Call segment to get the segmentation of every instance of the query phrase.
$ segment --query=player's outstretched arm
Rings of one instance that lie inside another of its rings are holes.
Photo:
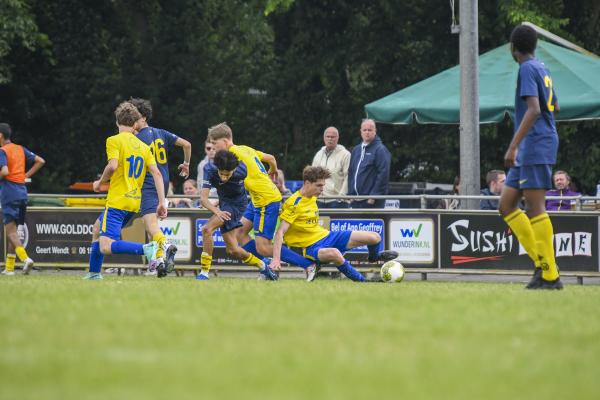
[[[33,175],[45,164],[45,160],[41,157],[36,155],[35,158],[34,163],[30,169],[26,172],[26,178],[30,178]]]
[[[274,238],[273,251],[273,256],[271,264],[268,266],[273,270],[279,270],[281,266],[281,250],[283,243],[283,238],[285,233],[286,233],[290,226],[289,222],[282,219],[280,225],[276,233]]]
[[[178,166],[180,176],[187,178],[189,175],[189,168],[191,157],[192,147],[190,142],[182,138],[178,138],[175,143],[175,146],[182,147],[184,155],[184,162]]]
[[[276,158],[272,155],[271,154],[263,153],[262,156],[261,161],[266,163],[269,165],[269,169],[268,173],[273,179],[277,178],[278,173],[277,172],[278,169],[277,166]]]
[[[520,125],[517,130],[513,138],[505,155],[505,166],[510,168],[515,165],[518,147],[521,142],[534,125],[538,117],[541,113],[538,97],[528,96],[526,100],[528,108],[524,115]]]
[[[115,158],[111,158],[108,162],[100,178],[93,182],[93,189],[96,193],[100,191],[100,187],[102,183],[108,183],[114,173],[118,167],[118,160]]]
[[[157,214],[158,218],[163,219],[167,217],[167,208],[164,189],[164,183],[160,172],[156,164],[152,164],[147,167],[152,176],[154,181],[158,196],[159,202],[157,209]]]

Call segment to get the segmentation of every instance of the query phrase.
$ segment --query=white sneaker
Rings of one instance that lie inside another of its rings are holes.
[[[153,270],[147,270],[144,274],[144,276],[156,276],[157,274],[157,270],[155,269]]]
[[[118,268],[109,268],[104,271],[106,275],[107,274],[111,274],[118,273]]]
[[[320,269],[316,264],[313,264],[306,268],[307,276],[306,282],[310,282],[314,281]]]
[[[24,262],[23,268],[22,271],[24,275],[28,275],[32,269],[34,264],[34,261],[30,258],[28,257]]]
[[[3,275],[8,276],[14,276],[15,274],[15,272],[13,271],[8,271],[4,270],[0,273]]]

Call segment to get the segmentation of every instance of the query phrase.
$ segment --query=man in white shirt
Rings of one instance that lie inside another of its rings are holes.
[[[346,196],[348,189],[348,171],[350,160],[350,152],[342,145],[338,144],[339,138],[339,131],[333,126],[327,128],[324,132],[324,145],[315,155],[312,162],[312,166],[320,166],[329,170],[332,176],[324,181],[326,185],[323,192],[323,196]],[[328,199],[320,198],[317,204],[320,208],[348,208],[348,202],[338,199]]]

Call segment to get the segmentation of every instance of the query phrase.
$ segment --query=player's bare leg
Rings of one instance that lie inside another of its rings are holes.
[[[377,232],[367,231],[353,231],[350,236],[349,243],[345,246],[349,249],[362,246],[367,246],[369,251],[368,260],[370,262],[376,262],[380,261],[383,262],[395,259],[399,256],[396,251],[388,250],[379,251],[379,245],[381,241],[381,237]]]
[[[364,282],[365,280],[364,276],[359,272],[346,260],[341,252],[336,248],[322,248],[318,250],[318,258],[321,263],[333,263],[345,276],[354,281]]]

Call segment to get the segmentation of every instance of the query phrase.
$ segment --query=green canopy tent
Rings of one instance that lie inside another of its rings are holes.
[[[410,124],[414,120],[418,123],[458,124],[460,109],[460,66],[456,66],[365,106],[367,116],[378,122],[394,124]],[[553,84],[560,106],[560,113],[555,115],[556,119],[564,121],[592,119],[600,119],[600,57],[583,54],[550,43],[539,39],[536,51],[536,57],[545,63],[549,70],[553,80]],[[518,69],[518,65],[512,58],[509,48],[510,44],[506,44],[479,56],[479,89],[480,123],[493,123],[502,121],[507,113],[512,119],[514,116],[514,100]]]

